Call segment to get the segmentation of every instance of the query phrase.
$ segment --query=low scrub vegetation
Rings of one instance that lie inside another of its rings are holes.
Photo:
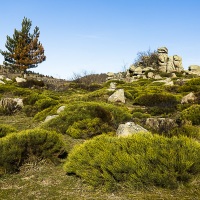
[[[16,134],[10,134],[4,137],[0,138],[0,168],[1,173],[8,173],[18,171],[20,166],[22,165],[29,159],[33,156],[35,156],[40,159],[48,158],[54,162],[58,162],[60,160],[58,159],[60,155],[64,154],[65,150],[65,145],[63,141],[62,136],[54,132],[47,131],[39,129],[31,129],[33,130],[28,130],[20,132]]]
[[[170,188],[176,188],[181,183],[187,183],[193,179],[200,171],[199,163],[200,161],[200,144],[194,140],[184,137],[175,137],[169,138],[161,136],[148,134],[136,134],[131,137],[121,138],[112,137],[103,135],[88,141],[81,145],[75,147],[69,155],[67,161],[64,166],[64,170],[69,174],[73,174],[82,178],[94,187],[103,185],[107,189],[112,189],[123,185],[127,187],[152,186],[152,185]]]
[[[191,121],[193,125],[200,125],[200,105],[193,105],[188,108],[182,111],[181,116],[183,120],[187,120]]]
[[[178,103],[177,98],[173,95],[169,94],[155,93],[151,93],[147,94],[144,94],[139,96],[134,100],[134,104],[139,105],[145,106],[149,107],[149,113],[152,115],[167,114],[175,111],[176,107]]]
[[[62,165],[48,169],[52,171],[52,179],[57,183],[57,176],[53,177],[55,171],[59,168],[63,183],[62,191],[68,191],[65,187],[65,180],[72,180],[79,186],[79,181],[89,184],[94,187],[98,187],[98,191],[106,189],[117,192],[121,189],[125,189],[129,195],[131,190],[134,199],[136,189],[153,188],[160,191],[160,187],[165,188],[178,188],[173,194],[186,188],[191,193],[191,188],[200,191],[199,181],[200,173],[200,131],[200,104],[200,95],[199,90],[200,78],[196,78],[185,81],[182,77],[178,79],[174,78],[174,86],[166,86],[151,79],[141,79],[129,83],[119,80],[112,80],[104,82],[105,75],[97,76],[85,76],[69,82],[64,82],[61,90],[58,85],[51,90],[43,87],[42,82],[31,81],[24,85],[10,82],[0,86],[0,98],[22,98],[24,107],[8,116],[2,108],[0,108],[0,170],[2,185],[8,177],[21,176],[22,172],[31,162],[36,162],[35,167],[51,160],[55,163],[65,162],[63,172]],[[147,118],[163,118],[170,119],[176,125],[155,124],[152,127],[153,132],[148,134],[140,133],[124,138],[115,137],[116,131],[120,124],[133,121],[149,130],[146,123]],[[108,98],[114,91],[109,89],[111,81],[116,83],[116,89],[124,89],[126,103],[109,103]],[[186,104],[181,104],[181,98],[191,92],[195,93],[196,100]],[[156,54],[146,60],[144,56],[141,61],[152,64],[156,63]],[[58,115],[53,119],[44,123],[45,118],[50,115]],[[56,112],[61,105],[66,107],[60,113]],[[3,173],[21,172],[21,173],[9,175]],[[63,176],[65,170],[68,176]]]
[[[118,106],[106,103],[94,102],[77,102],[66,105],[65,109],[59,116],[44,124],[43,127],[48,130],[55,130],[63,134],[67,134],[66,133],[75,138],[89,138],[92,136],[98,135],[102,133],[105,133],[113,131],[117,128],[120,123],[127,121],[131,119],[131,115],[127,109],[118,107]]]
[[[0,124],[0,138],[1,138],[5,136],[10,133],[17,132],[17,129],[9,125],[4,124]]]

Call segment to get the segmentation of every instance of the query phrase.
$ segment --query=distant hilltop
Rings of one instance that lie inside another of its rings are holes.
[[[134,81],[138,79],[146,79],[150,78],[157,79],[162,79],[162,77],[168,77],[175,78],[178,72],[184,75],[189,75],[200,76],[200,65],[189,65],[188,70],[184,70],[182,63],[182,57],[178,55],[169,56],[167,47],[158,47],[157,51],[151,52],[142,52],[139,56],[138,60],[133,64],[124,72],[120,72],[116,73],[110,72],[107,73],[107,79],[105,78],[106,74],[95,75],[93,74],[80,75],[76,77],[74,77],[73,81],[77,81],[77,80],[85,82],[84,80],[89,78],[92,82],[96,83],[96,79],[98,83],[103,82],[107,80],[114,80],[112,79],[122,80],[126,82],[130,82]],[[59,86],[65,84],[67,80],[57,79],[51,76],[44,75],[30,71],[27,71],[26,74],[18,70],[12,69],[14,68],[8,66],[0,65],[0,74],[7,78],[12,79],[19,77],[24,78],[28,80],[33,79],[40,81],[42,81],[46,84],[58,85]],[[98,80],[101,79],[101,81]]]
[[[141,54],[137,62],[131,65],[128,70],[124,74],[120,72],[121,73],[115,73],[109,72],[107,73],[108,77],[108,80],[113,79],[125,79],[125,81],[130,82],[139,78],[147,79],[148,78],[152,78],[159,79],[163,78],[159,75],[164,75],[174,77],[176,76],[176,73],[188,74],[192,74],[198,76],[200,76],[200,66],[196,65],[189,65],[188,70],[184,70],[182,63],[182,57],[178,55],[168,56],[168,51],[167,47],[159,47],[156,52],[149,53],[147,54]]]

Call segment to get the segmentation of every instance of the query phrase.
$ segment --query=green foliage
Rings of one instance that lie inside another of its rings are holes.
[[[124,96],[125,94],[126,99],[128,99],[132,100],[133,98],[133,97],[130,91],[124,91]]]
[[[153,116],[162,115],[164,118],[167,114],[175,112],[175,108],[173,107],[163,107],[153,106],[155,107],[150,107],[146,110],[148,110],[148,114],[149,113]]]
[[[13,127],[9,125],[5,124],[0,124],[0,138],[4,137],[5,136],[10,133],[16,132],[17,130]]]
[[[7,40],[5,46],[7,49],[7,51],[1,51],[1,53],[4,57],[4,65],[8,65],[14,69],[19,70],[25,70],[29,68],[37,67],[38,64],[46,60],[46,56],[44,54],[44,49],[42,45],[38,40],[40,34],[39,29],[36,25],[33,32],[31,35],[30,31],[32,24],[30,20],[25,17],[23,18],[21,30],[19,31],[15,29],[14,32],[13,37],[7,36]]]
[[[199,164],[200,162],[200,144],[194,140],[184,137],[176,138],[178,137],[168,138],[162,136],[147,134],[137,134],[130,137],[120,138],[113,137],[102,135],[87,141],[85,143],[75,147],[70,153],[63,169],[69,174],[79,176],[94,187],[103,185],[107,189],[113,189],[120,185],[135,187],[142,186],[158,186],[170,188],[176,188],[179,183],[188,183],[200,170]]]
[[[183,85],[179,87],[179,92],[193,92],[191,91],[196,92],[198,92],[200,89],[200,78],[195,78],[191,79],[188,81]]]
[[[88,133],[88,137],[91,135],[96,135],[105,131],[105,129],[110,132],[110,130],[115,130],[118,126],[118,124],[127,121],[131,119],[131,115],[128,110],[129,109],[119,107],[111,104],[94,102],[76,102],[66,105],[66,106],[65,110],[59,114],[59,117],[55,118],[48,122],[43,125],[45,129],[55,130],[58,132],[65,134],[66,130],[71,135],[75,135],[76,139],[78,134],[79,135],[82,133],[77,134],[77,131],[83,131],[83,136],[80,137],[86,137],[85,132],[85,131]],[[92,134],[85,130],[86,128],[85,125],[83,127],[83,122],[87,122],[87,123],[90,127],[92,130]],[[72,134],[72,130],[73,130],[75,134]],[[93,132],[94,128],[96,132]],[[91,120],[91,125],[90,123]]]
[[[23,99],[24,106],[25,105],[34,105],[36,102],[37,101],[41,98],[39,94],[34,92],[33,92],[28,96]]]
[[[190,85],[196,85],[200,86],[200,78],[194,78],[192,79],[191,79],[185,84]]]
[[[43,81],[39,81],[34,79],[29,79],[25,82],[22,82],[17,84],[24,88],[29,88],[36,87],[41,88],[39,87],[44,87],[45,85]]]
[[[92,119],[84,119],[77,122],[75,122],[70,126],[68,128],[66,132],[69,135],[74,138],[81,138],[85,139],[98,135],[102,134],[104,132],[109,132],[113,131],[113,128],[106,123],[104,122],[99,118],[96,118]]]
[[[148,106],[148,112],[152,115],[168,114],[169,113],[174,112],[178,103],[177,99],[174,95],[170,94],[160,93],[146,93],[148,94],[143,94],[139,96],[134,100],[134,104],[142,105],[144,106]]]
[[[38,121],[42,121],[46,119],[45,118],[49,115],[57,114],[56,111],[58,108],[58,106],[51,106],[41,111],[36,114],[35,113],[34,120]]]
[[[183,120],[187,120],[191,121],[193,125],[200,125],[200,105],[194,105],[190,106],[190,107],[186,109],[181,112],[181,117]]]
[[[33,130],[28,130],[15,134],[10,134],[0,139],[0,167],[3,168],[6,173],[14,172],[18,170],[20,166],[24,164],[31,156],[35,156],[41,159],[47,158],[55,162],[59,161],[58,157],[65,152],[65,144],[64,144],[62,136],[58,134],[55,132],[47,131],[40,129],[31,129]]]
[[[195,138],[199,140],[200,138],[200,128],[195,126],[189,125],[184,125],[181,127],[177,127],[171,130],[168,134],[168,136],[181,136],[179,135],[190,137]]]
[[[158,55],[156,51],[151,51],[149,48],[149,50],[141,52],[139,52],[137,53],[137,57],[135,61],[134,65],[139,66],[141,65],[145,67],[154,67],[152,68],[157,69],[158,67]]]
[[[50,98],[44,98],[46,99],[41,99],[36,102],[35,105],[40,109],[38,110],[43,110],[51,106],[57,105],[59,103],[55,100]]]
[[[153,106],[162,107],[175,107],[177,104],[178,103],[175,96],[170,94],[159,94],[156,93],[152,94],[145,94],[140,96],[135,99],[134,103],[140,105],[148,106],[153,107]]]
[[[151,115],[146,113],[138,112],[133,112],[132,117],[134,118],[143,119],[151,117]]]
[[[25,105],[22,110],[26,115],[28,117],[32,117],[36,115],[36,113],[40,110],[36,107],[38,106],[30,105]]]
[[[12,91],[13,95],[18,96],[26,96],[31,94],[31,91],[27,89],[21,88],[16,88]]]
[[[26,96],[31,94],[31,91],[28,89],[24,89],[23,87],[23,89],[14,85],[9,85],[5,84],[7,85],[0,85],[0,94],[8,95],[9,93],[9,95],[18,96]]]

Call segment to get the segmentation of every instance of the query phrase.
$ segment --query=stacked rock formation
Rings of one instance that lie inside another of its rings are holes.
[[[168,56],[168,49],[165,47],[161,47],[157,49],[158,57],[158,59],[159,71],[164,72],[170,73],[171,72],[180,72],[184,70],[182,64],[182,58],[180,56],[176,55],[172,56]]]

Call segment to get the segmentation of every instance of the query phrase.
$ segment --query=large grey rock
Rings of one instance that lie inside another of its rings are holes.
[[[171,78],[177,78],[176,74],[174,73],[172,73],[171,76]]]
[[[24,107],[23,100],[24,99],[19,98],[15,98],[12,100],[16,102],[18,107],[23,108]]]
[[[170,82],[167,82],[163,85],[168,86],[174,86],[174,82],[172,81],[168,81]]]
[[[168,49],[165,47],[161,47],[157,49],[158,55],[158,59],[159,71],[164,72],[168,71],[167,70],[168,53]]]
[[[0,75],[0,80],[4,80],[5,78],[5,76],[4,75]]]
[[[173,61],[174,65],[176,71],[179,72],[183,71],[182,60],[183,59],[179,56],[178,55],[174,55],[173,57]]]
[[[66,106],[62,106],[57,109],[57,114],[58,114],[64,111],[64,110]]]
[[[134,70],[134,74],[139,75],[143,74],[142,73],[142,68],[140,67],[138,67]]]
[[[6,81],[13,81],[9,78],[6,78]]]
[[[146,67],[142,69],[142,72],[145,72],[150,70],[155,71],[155,69],[151,67]]]
[[[157,75],[154,75],[154,79],[159,80],[157,79],[162,79],[162,78],[159,74],[155,74]]]
[[[169,73],[175,71],[176,71],[174,65],[174,63],[173,56],[169,56],[168,59],[167,63],[167,67],[166,72]]]
[[[108,71],[107,76],[112,77],[115,75],[113,72],[109,72]]]
[[[0,101],[0,107],[1,107],[11,114],[12,113],[22,108],[23,106],[23,100],[19,98],[2,98]]]
[[[131,65],[129,69],[129,72],[134,72],[136,68],[134,65]]]
[[[26,81],[26,79],[18,77],[15,78],[15,79],[17,83],[27,82]]]
[[[147,77],[150,78],[154,78],[154,73],[152,72],[148,72]]]
[[[158,53],[163,53],[168,54],[168,49],[165,47],[159,47],[157,50]]]
[[[108,90],[111,91],[115,91],[116,87],[116,82],[111,82],[109,87]]]
[[[6,84],[1,80],[0,80],[0,84]]]
[[[109,97],[108,100],[110,102],[120,102],[125,103],[124,89],[120,89],[118,90]]]
[[[124,124],[120,124],[116,132],[117,136],[127,136],[135,134],[141,132],[148,132],[148,130],[147,130],[141,126],[137,124],[136,124],[133,122],[128,122]]]
[[[190,65],[188,68],[189,71],[196,72],[200,72],[200,66],[198,65]]]
[[[52,116],[47,116],[44,122],[45,123],[59,116],[60,115],[50,115]]]
[[[193,92],[190,93],[182,98],[181,100],[181,104],[192,103],[194,103],[195,102],[197,98]]]
[[[166,118],[147,118],[146,121],[146,126],[150,128],[155,131],[160,132],[166,132],[166,131],[171,129],[175,127],[177,127],[177,125],[174,119]]]

